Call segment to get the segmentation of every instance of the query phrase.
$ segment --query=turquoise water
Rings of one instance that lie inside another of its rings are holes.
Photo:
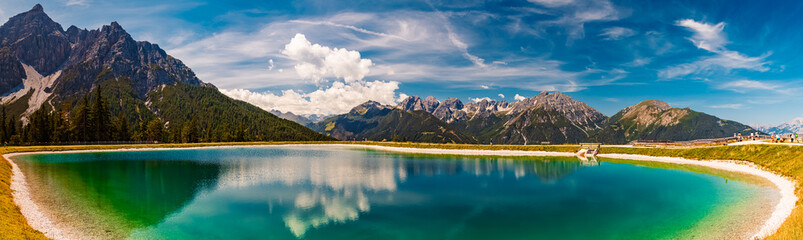
[[[733,218],[753,214],[758,209],[772,206],[773,190],[769,185],[748,177],[702,169],[680,170],[667,165],[643,166],[614,161],[590,162],[567,158],[516,158],[407,155],[340,147],[261,147],[243,148],[56,154],[17,156],[16,160],[33,186],[37,202],[44,202],[52,217],[86,234],[109,238],[158,239],[638,239],[717,238],[734,235],[737,229],[751,228],[750,224]]]

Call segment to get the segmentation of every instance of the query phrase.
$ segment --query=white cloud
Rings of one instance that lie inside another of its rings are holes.
[[[373,64],[370,59],[362,59],[359,52],[336,48],[331,49],[328,47],[317,44],[313,44],[307,40],[305,35],[298,33],[285,47],[282,53],[298,63],[294,66],[297,73],[300,77],[313,80],[317,83],[327,77],[343,78],[347,82],[351,82],[361,80],[369,73],[369,69]]]
[[[719,51],[724,49],[724,45],[728,43],[727,38],[723,32],[725,25],[724,21],[714,25],[700,22],[690,19],[684,19],[676,22],[676,25],[688,28],[694,33],[692,37],[688,39],[693,42],[698,48],[714,52]]]
[[[724,104],[720,105],[715,105],[709,106],[710,108],[723,109],[739,109],[743,108],[743,104]]]
[[[521,101],[526,99],[527,98],[518,94],[515,94],[514,99],[517,101]]]
[[[584,0],[580,1],[558,0],[532,0],[530,1],[548,8],[555,12],[552,14],[560,17],[554,20],[542,22],[548,25],[556,25],[564,27],[568,31],[570,44],[573,39],[582,39],[585,35],[584,25],[589,22],[615,21],[626,17],[626,11],[622,11],[615,6],[608,0]]]
[[[501,98],[505,98],[505,95],[500,93],[500,94],[497,95]]]
[[[602,30],[602,34],[598,35],[604,37],[605,40],[619,40],[630,37],[635,35],[637,33],[633,30],[628,28],[618,27],[610,27],[612,28],[607,28]]]
[[[748,89],[769,90],[776,90],[779,86],[772,84],[767,83],[753,80],[739,80],[733,81],[722,85],[722,89]]]
[[[686,76],[694,74],[705,75],[713,75],[722,71],[729,71],[735,69],[743,69],[764,72],[769,70],[765,61],[765,58],[769,55],[765,55],[757,57],[748,57],[740,53],[732,51],[726,51],[714,56],[706,57],[700,60],[691,63],[687,63],[671,66],[658,72],[659,77],[668,79]]]
[[[631,67],[637,67],[644,66],[651,63],[653,59],[649,58],[637,58],[632,61],[628,63],[624,64],[624,66]]]
[[[374,81],[370,82],[358,81],[348,83],[336,81],[329,88],[321,89],[308,93],[303,93],[292,90],[284,90],[280,96],[272,93],[262,93],[241,89],[220,89],[221,92],[230,97],[250,103],[267,110],[276,110],[284,112],[291,112],[302,115],[309,115],[313,114],[322,115],[342,114],[347,112],[354,107],[369,100],[377,101],[383,104],[396,104],[401,94],[397,97],[397,92],[399,83],[394,81]]]
[[[455,87],[470,88],[491,83],[496,87],[512,87],[534,90],[550,89],[566,92],[578,91],[588,87],[608,84],[621,73],[591,69],[578,72],[564,71],[563,62],[550,60],[545,56],[530,57],[525,60],[507,61],[507,64],[454,64],[455,57],[465,57],[463,49],[455,46],[446,27],[449,19],[432,12],[404,10],[381,13],[340,13],[333,15],[285,21],[275,21],[258,27],[258,31],[246,32],[230,29],[219,32],[209,37],[186,43],[180,47],[168,49],[168,53],[182,60],[196,72],[199,78],[224,89],[253,89],[308,85],[312,81],[300,81],[295,71],[281,71],[295,68],[297,62],[281,52],[296,32],[317,43],[362,52],[371,51],[373,63],[377,63],[363,77],[395,81],[402,83],[423,81],[445,83]],[[276,71],[269,71],[264,59],[273,59]],[[463,43],[472,41],[464,36],[454,35]],[[604,78],[595,78],[601,75],[609,75]]]
[[[328,115],[345,113],[354,107],[367,101],[371,100],[386,104],[395,104],[404,94],[397,95],[396,91],[399,87],[399,82],[393,81],[362,81],[373,65],[370,59],[362,59],[359,52],[336,48],[332,49],[328,47],[310,43],[303,34],[298,34],[287,44],[282,52],[291,60],[296,62],[295,69],[300,77],[319,81],[325,77],[336,77],[344,81],[334,81],[330,87],[319,89],[310,93],[304,93],[293,90],[283,90],[281,96],[268,92],[260,93],[242,89],[221,89],[221,92],[230,97],[250,103],[267,110],[275,110],[303,115]],[[269,62],[271,70],[275,65],[272,58]]]
[[[88,6],[90,1],[88,0],[69,0],[64,4],[67,6],[73,6],[77,5],[84,6]]]
[[[489,89],[490,87],[486,85],[481,85],[480,87],[483,89]]]
[[[476,103],[476,102],[480,102],[484,100],[489,102],[494,100],[488,97],[483,97],[481,98],[468,98],[472,101]]]
[[[741,93],[745,93],[749,91],[760,91],[776,93],[787,95],[792,94],[799,89],[795,88],[788,88],[776,83],[767,81],[745,80],[737,80],[722,84],[716,87],[719,89],[723,89]]]
[[[769,70],[768,63],[764,60],[770,55],[768,53],[758,57],[750,57],[738,52],[726,49],[725,45],[729,42],[723,32],[725,24],[721,23],[714,25],[699,22],[689,19],[685,19],[675,22],[679,26],[685,27],[694,33],[689,39],[697,48],[702,49],[715,54],[714,56],[707,56],[694,62],[681,64],[664,69],[659,71],[658,76],[664,78],[674,78],[686,76],[694,74],[707,75],[712,75],[724,71],[726,72],[735,69],[743,69],[764,72]]]
[[[273,59],[269,59],[269,66],[268,70],[270,71],[274,69],[275,65]]]
[[[527,1],[535,3],[549,7],[556,7],[568,5],[573,3],[575,1],[573,0],[529,0]]]

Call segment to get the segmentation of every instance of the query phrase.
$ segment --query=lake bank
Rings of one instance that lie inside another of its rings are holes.
[[[390,144],[384,144],[385,146],[371,145],[353,145],[351,146],[370,148],[380,150],[414,153],[435,154],[464,155],[507,156],[571,156],[572,154],[568,152],[534,151],[508,150],[485,150],[451,149],[418,148],[386,146]],[[791,212],[790,203],[793,208],[795,201],[791,201],[790,194],[794,197],[794,185],[790,182],[783,184],[780,179],[774,179],[766,178],[777,185],[784,185],[782,191],[783,200],[778,204],[770,219],[766,221],[760,231],[756,233],[756,236],[766,235],[778,227],[783,222],[784,216],[789,216],[788,212]],[[745,165],[743,163],[714,161],[711,166],[705,166],[728,170],[741,171],[765,176],[762,177],[772,177],[767,174],[774,175],[774,174],[758,169],[754,166]],[[708,161],[699,161],[684,159],[677,159],[655,158],[644,156],[618,156],[626,159],[633,158],[639,158],[632,160],[667,162],[671,163],[686,164],[707,165]],[[128,148],[130,149],[80,150],[76,152],[130,151],[137,150],[148,150],[141,148]],[[231,148],[242,147],[248,145],[262,146],[264,144],[243,144],[245,145],[228,146],[211,146],[218,148]],[[545,148],[555,148],[566,150],[577,147],[567,146],[548,146]],[[153,145],[150,149],[168,150],[173,148],[153,148]],[[506,146],[494,146],[494,148],[503,148]],[[57,151],[54,153],[67,153],[62,151]],[[307,144],[301,144],[305,146],[310,146]],[[46,232],[53,232],[51,229]]]

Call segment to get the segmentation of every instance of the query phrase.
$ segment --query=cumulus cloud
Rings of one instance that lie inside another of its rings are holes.
[[[697,48],[702,49],[715,54],[690,63],[675,65],[659,71],[658,75],[663,78],[674,78],[686,76],[694,74],[705,75],[712,75],[725,71],[729,71],[735,69],[743,69],[764,72],[769,70],[768,64],[765,60],[771,53],[767,53],[757,57],[750,57],[739,52],[726,49],[725,45],[729,42],[723,31],[726,23],[719,23],[714,25],[695,21],[690,19],[676,21],[676,25],[684,27],[694,33],[689,39]]]
[[[489,102],[494,100],[488,97],[483,97],[481,98],[468,98],[472,101],[476,103],[476,102],[480,102],[484,100]]]
[[[607,28],[602,30],[602,34],[598,35],[604,37],[605,40],[619,40],[630,37],[635,35],[637,33],[633,30],[628,28],[620,27],[610,27],[612,28]]]
[[[331,86],[308,93],[301,92],[294,90],[283,90],[279,95],[268,92],[255,92],[244,89],[221,89],[220,91],[230,97],[250,103],[267,110],[275,110],[283,112],[291,112],[302,115],[329,115],[345,113],[355,106],[371,100],[386,104],[395,104],[401,96],[406,98],[406,94],[396,94],[399,87],[399,82],[393,81],[364,81],[363,79],[373,65],[370,59],[361,59],[359,51],[350,51],[345,49],[331,48],[309,42],[303,34],[298,34],[287,44],[282,52],[291,60],[296,62],[295,69],[300,77],[319,81],[325,77],[334,77],[342,80],[333,81]],[[269,59],[270,69],[274,66],[273,60]]]
[[[518,94],[515,94],[514,99],[517,101],[521,101],[526,99],[527,98]]]
[[[273,59],[270,59],[269,62],[269,69],[267,70],[272,71],[274,69],[275,65]]]
[[[490,87],[486,85],[481,85],[480,87],[483,89],[489,89]]]
[[[505,98],[505,95],[500,93],[500,94],[497,95],[501,98]]]
[[[326,77],[331,77],[342,78],[347,82],[351,82],[361,80],[369,73],[369,69],[373,64],[371,60],[367,59],[362,59],[359,51],[351,51],[340,48],[331,48],[312,43],[307,40],[305,35],[298,33],[285,47],[282,53],[291,59],[298,62],[294,67],[299,76],[306,79],[311,79],[318,83]]]
[[[370,81],[372,82],[358,81],[347,83],[336,80],[330,87],[307,93],[298,92],[294,90],[285,90],[279,95],[268,92],[261,93],[243,89],[230,89],[232,90],[221,89],[220,91],[229,97],[250,103],[267,110],[277,110],[283,112],[290,112],[301,115],[329,115],[346,113],[352,108],[369,100],[373,100],[385,104],[396,104],[398,100],[397,93],[399,83],[394,81]]]

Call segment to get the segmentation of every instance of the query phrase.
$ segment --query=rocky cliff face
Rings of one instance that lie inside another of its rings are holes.
[[[23,79],[27,77],[25,71],[23,67],[15,55],[7,48],[0,48],[0,74],[0,93],[6,93],[13,89],[21,84]]]
[[[9,19],[10,20],[0,27],[0,44],[4,47],[8,47],[22,62],[34,67],[40,73],[46,76],[56,71],[67,59],[70,55],[71,51],[71,45],[62,27],[45,14],[41,5],[37,4],[34,8],[27,12],[15,16]]]

